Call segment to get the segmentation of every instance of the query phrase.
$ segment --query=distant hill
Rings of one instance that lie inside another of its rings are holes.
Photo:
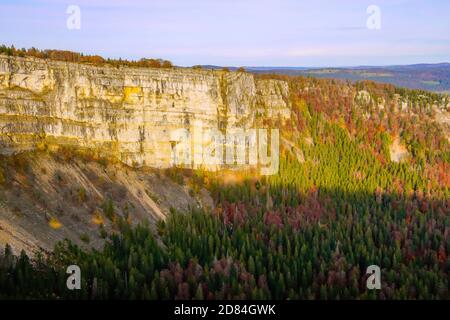
[[[340,68],[326,68],[282,67],[246,67],[248,71],[256,73],[276,73],[281,74],[310,76],[324,78],[329,78],[346,79],[354,81],[363,80],[371,80],[380,82],[393,84],[397,86],[405,87],[413,89],[420,89],[438,92],[450,93],[450,63],[441,63],[437,64],[424,64],[404,65],[373,67],[375,66],[367,66]]]

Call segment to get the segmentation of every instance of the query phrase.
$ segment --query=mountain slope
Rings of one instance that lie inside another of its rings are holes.
[[[101,248],[107,235],[117,231],[121,223],[129,223],[133,225],[146,221],[154,225],[158,220],[165,219],[171,210],[187,211],[191,208],[212,207],[212,202],[206,192],[200,190],[196,195],[187,185],[180,185],[183,181],[176,182],[171,171],[164,171],[132,168],[118,163],[83,155],[77,152],[66,149],[58,152],[26,152],[12,157],[2,158],[2,168],[3,186],[0,186],[0,242],[10,244],[15,252],[25,251],[32,255],[40,249],[50,252],[58,241],[67,239],[83,247]]]
[[[352,84],[343,81],[274,75],[258,75],[256,81],[283,84],[278,90],[267,90],[269,100],[283,90],[290,117],[273,117],[264,113],[255,118],[255,125],[279,129],[281,138],[279,173],[269,176],[261,176],[253,170],[225,170],[215,171],[171,169],[166,174],[184,186],[169,185],[169,194],[160,178],[151,179],[153,170],[133,169],[119,163],[117,157],[102,158],[96,150],[69,150],[57,144],[35,144],[36,153],[23,153],[2,158],[3,193],[8,207],[18,198],[32,209],[43,205],[31,196],[42,188],[46,191],[42,203],[51,207],[53,198],[84,222],[76,224],[64,215],[35,218],[27,214],[21,222],[9,213],[0,212],[10,226],[22,226],[28,221],[37,221],[27,227],[28,233],[39,230],[36,238],[49,236],[48,245],[59,238],[48,227],[64,232],[66,225],[76,227],[65,234],[79,245],[66,242],[59,243],[44,257],[15,256],[7,246],[0,256],[0,297],[111,299],[449,299],[450,249],[450,182],[449,97],[424,91],[403,89],[367,81]],[[67,291],[65,266],[76,264],[84,271],[82,290]],[[368,290],[366,270],[371,265],[378,265],[383,273],[381,290]],[[44,162],[65,173],[50,180],[42,170]],[[180,199],[186,199],[163,219],[159,219],[154,203],[164,213]],[[103,228],[110,234],[103,246],[94,234]],[[241,97],[249,97],[250,86],[235,86]],[[98,251],[89,250],[84,232],[91,238]],[[203,203],[202,208],[187,209],[186,205],[197,203],[193,198]],[[151,190],[149,197],[140,198],[138,190]],[[76,181],[82,181],[87,194],[85,199]],[[9,232],[20,238],[23,231],[17,232]],[[97,191],[104,197],[96,199]],[[101,213],[91,214],[96,208]]]

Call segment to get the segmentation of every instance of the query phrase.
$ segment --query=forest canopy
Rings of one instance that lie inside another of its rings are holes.
[[[28,57],[32,57],[59,61],[79,63],[85,63],[95,65],[125,66],[132,67],[157,68],[172,68],[173,65],[171,61],[161,59],[143,58],[138,61],[122,59],[106,59],[98,55],[86,55],[82,53],[64,50],[40,50],[33,47],[28,49],[23,48],[19,49],[13,46],[9,47],[2,45],[0,47],[0,54],[5,54],[9,56]]]

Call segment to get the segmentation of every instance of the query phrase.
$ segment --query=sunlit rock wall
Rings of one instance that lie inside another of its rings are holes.
[[[191,129],[199,121],[206,127],[224,129],[232,127],[251,128],[258,116],[287,119],[290,115],[287,83],[275,80],[260,80],[248,73],[202,70],[183,68],[164,69],[103,67],[30,58],[0,56],[0,152],[5,154],[35,148],[39,143],[66,144],[97,149],[113,155],[125,163],[158,167],[171,166],[173,144],[170,140],[172,131],[181,128]]]

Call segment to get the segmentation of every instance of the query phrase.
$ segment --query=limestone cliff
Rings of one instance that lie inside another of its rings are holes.
[[[103,67],[30,58],[0,56],[0,149],[2,153],[11,153],[18,150],[31,149],[42,143],[59,145],[64,144],[96,148],[115,156],[125,163],[159,167],[170,165],[171,153],[170,132],[175,129],[184,128],[190,129],[196,120],[201,120],[205,126],[222,129],[237,126],[246,128],[251,127],[258,116],[287,118],[290,114],[287,83],[275,80],[261,80],[248,73],[202,70],[183,68],[161,69],[114,67]]]

